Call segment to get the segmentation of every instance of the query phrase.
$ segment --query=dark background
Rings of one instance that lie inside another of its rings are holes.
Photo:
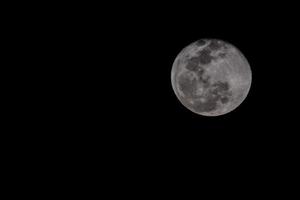
[[[263,166],[266,170],[282,163],[294,162],[293,156],[298,150],[297,139],[296,118],[297,78],[297,71],[294,59],[297,32],[295,24],[296,17],[293,8],[274,4],[267,6],[242,4],[208,5],[203,4],[169,5],[146,4],[121,6],[102,13],[89,13],[86,21],[81,23],[87,28],[85,34],[92,34],[91,38],[87,37],[87,59],[92,63],[84,68],[84,81],[89,88],[83,88],[88,97],[92,96],[91,102],[80,106],[86,115],[71,125],[93,134],[87,138],[79,133],[78,137],[85,137],[87,144],[101,141],[105,147],[109,147],[108,152],[127,162],[140,162],[155,166],[159,163],[169,166],[195,163],[195,166],[214,167],[206,164],[212,162],[241,164],[242,168]],[[171,85],[171,69],[174,59],[184,47],[201,38],[218,38],[229,42],[238,47],[248,60],[252,70],[252,85],[247,98],[237,109],[223,116],[215,117],[205,117],[192,113],[177,100]],[[79,73],[84,65],[77,64]],[[90,102],[90,98],[80,97],[85,101]]]
[[[113,46],[108,48],[117,52],[105,58],[105,66],[101,65],[95,66],[96,72],[102,73],[102,68],[109,72],[106,77],[100,80],[110,96],[105,100],[106,104],[99,105],[99,125],[108,122],[105,126],[109,124],[108,132],[105,137],[122,149],[142,158],[148,155],[163,159],[194,158],[200,155],[210,158],[232,159],[236,162],[247,162],[252,159],[268,163],[270,159],[287,158],[295,152],[297,148],[295,144],[297,134],[294,128],[297,121],[295,116],[296,84],[297,69],[292,58],[296,42],[293,38],[298,34],[295,25],[296,16],[291,7],[277,6],[251,5],[242,3],[233,5],[178,5],[174,6],[142,5],[128,10],[118,9],[107,17],[112,20],[103,19],[106,34],[103,39],[106,45]],[[218,117],[203,117],[195,114],[183,107],[174,94],[171,85],[170,75],[173,61],[183,47],[201,38],[219,38],[231,43],[240,49],[248,60],[252,70],[252,85],[247,98],[237,109],[226,115]],[[102,102],[103,96],[98,93],[97,97]],[[111,81],[111,76],[116,77]]]
[[[66,5],[54,6],[55,9],[43,8],[27,14],[32,17],[19,20],[26,24],[22,30],[33,39],[28,42],[36,41],[34,48],[32,74],[43,74],[35,77],[44,84],[37,84],[32,80],[32,85],[38,86],[41,93],[33,102],[40,106],[36,116],[43,126],[38,126],[37,130],[59,131],[59,138],[81,140],[87,143],[103,142],[125,151],[131,148],[136,152],[152,152],[159,155],[168,151],[184,151],[188,154],[200,153],[198,148],[209,149],[220,153],[231,148],[235,154],[250,153],[259,154],[267,149],[282,151],[281,146],[292,149],[296,132],[293,128],[296,122],[297,64],[295,64],[297,41],[296,15],[292,7],[273,4],[268,6],[253,4],[184,4],[126,3],[115,5],[83,5],[74,3]],[[247,58],[252,70],[252,83],[250,91],[244,102],[235,110],[225,115],[217,117],[205,117],[192,113],[179,102],[172,89],[171,82],[171,68],[178,53],[189,44],[201,38],[215,38],[224,40],[236,46]],[[37,117],[49,113],[46,118]]]
[[[224,180],[231,180],[234,175],[237,182],[247,180],[260,182],[262,186],[266,182],[284,178],[296,166],[298,147],[297,107],[298,77],[297,50],[298,46],[297,13],[292,5],[287,6],[274,3],[266,5],[247,2],[227,4],[201,2],[195,3],[127,3],[84,5],[72,2],[72,4],[34,5],[21,16],[10,26],[17,27],[17,31],[13,33],[17,49],[23,55],[12,60],[23,63],[13,70],[25,81],[17,85],[19,98],[14,99],[17,108],[13,115],[22,123],[11,126],[30,132],[26,134],[14,134],[15,141],[25,142],[23,150],[31,149],[31,153],[24,153],[27,158],[31,157],[44,165],[56,168],[75,180],[72,172],[81,167],[80,172],[87,167],[86,173],[94,176],[99,169],[106,168],[99,173],[111,176],[108,186],[118,180],[122,184],[128,184],[127,180],[135,180],[139,182],[146,180],[156,180],[158,185],[197,176],[191,183],[197,182],[201,176],[219,177]],[[201,38],[215,38],[224,40],[236,46],[247,58],[252,70],[252,83],[250,91],[244,102],[232,112],[218,117],[206,117],[195,114],[184,107],[178,100],[173,91],[171,84],[171,68],[178,53],[189,44]]]
[[[229,136],[233,138],[244,137],[259,141],[258,138],[281,137],[278,130],[290,128],[289,124],[294,122],[293,108],[295,110],[294,98],[290,98],[295,83],[291,71],[296,70],[292,61],[294,45],[297,43],[292,38],[296,36],[296,30],[293,13],[289,8],[275,6],[268,9],[262,5],[258,6],[250,5],[199,5],[170,6],[144,5],[134,6],[128,10],[119,8],[100,18],[100,24],[105,28],[96,28],[96,33],[105,32],[99,38],[99,47],[106,46],[99,50],[104,52],[104,66],[100,60],[99,66],[94,68],[96,74],[101,73],[104,68],[104,77],[99,80],[109,95],[105,109],[111,118],[110,123],[120,124],[137,136],[142,132],[150,132],[158,137],[169,138],[178,138],[189,140],[193,138],[197,140],[212,136],[221,137]],[[172,65],[175,58],[183,47],[201,38],[218,38],[230,42],[241,50],[248,60],[251,66],[253,79],[251,89],[247,98],[236,110],[224,116],[208,118],[199,116],[184,108],[175,96],[171,86],[170,75]],[[102,94],[98,98],[102,101]],[[112,75],[116,78],[111,80]]]

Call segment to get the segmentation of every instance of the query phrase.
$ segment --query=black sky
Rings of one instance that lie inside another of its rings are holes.
[[[104,124],[109,125],[113,128],[121,127],[135,135],[149,131],[166,139],[171,136],[187,138],[191,137],[200,138],[214,135],[222,137],[228,134],[229,138],[254,135],[267,138],[279,130],[287,130],[295,121],[294,114],[296,78],[291,78],[296,75],[297,68],[293,60],[295,52],[297,30],[296,29],[294,12],[289,12],[288,8],[275,6],[268,10],[262,5],[222,5],[217,6],[207,5],[209,9],[204,9],[205,5],[165,5],[145,4],[133,6],[127,5],[125,9],[121,6],[114,9],[108,8],[109,12],[87,12],[85,18],[80,15],[76,18],[75,23],[70,25],[71,29],[75,27],[78,35],[82,34],[84,39],[80,41],[80,45],[86,46],[78,52],[84,52],[83,58],[73,56],[80,60],[71,71],[81,74],[82,82],[90,86],[88,90],[82,91],[93,97],[89,106],[95,106],[88,118],[93,121],[101,118]],[[210,118],[197,115],[183,107],[174,94],[171,84],[171,69],[175,58],[184,47],[201,38],[215,38],[227,41],[236,46],[246,57],[251,67],[252,73],[252,85],[247,98],[237,109],[223,116]],[[88,66],[81,72],[82,63]]]
[[[231,178],[231,172],[236,175],[244,174],[249,179],[261,180],[260,174],[267,174],[275,179],[274,174],[278,172],[273,167],[286,163],[290,169],[298,151],[298,70],[298,19],[296,7],[273,3],[266,5],[243,1],[235,4],[210,2],[184,3],[129,3],[121,3],[86,5],[75,3],[56,6],[48,10],[44,7],[28,13],[27,17],[17,17],[18,31],[14,33],[18,51],[27,53],[12,59],[21,62],[14,70],[23,78],[18,87],[22,93],[17,92],[16,106],[19,111],[11,113],[24,122],[11,125],[23,129],[14,136],[27,148],[31,147],[33,152],[39,155],[37,161],[44,158],[58,162],[59,170],[62,163],[70,163],[65,171],[86,165],[89,171],[117,177],[108,180],[120,180],[118,176],[124,176],[123,180],[133,180],[135,175],[143,181],[152,179],[159,184],[164,176],[166,180],[173,180],[185,173],[192,177],[199,172],[200,176],[211,171],[208,175],[228,175],[226,180]],[[184,47],[201,38],[214,38],[227,41],[237,47],[248,60],[252,71],[252,84],[248,96],[238,108],[228,114],[217,117],[206,117],[195,114],[187,109],[178,101],[171,84],[171,69],[176,56]]]

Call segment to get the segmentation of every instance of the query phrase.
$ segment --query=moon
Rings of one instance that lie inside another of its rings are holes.
[[[250,66],[247,60],[238,48],[226,41],[218,39],[201,39],[186,46],[177,56],[173,64],[171,72],[171,81],[174,92],[178,99],[184,107],[197,114],[204,116],[218,116],[226,114],[236,109],[246,98],[250,90],[252,79],[252,74]]]

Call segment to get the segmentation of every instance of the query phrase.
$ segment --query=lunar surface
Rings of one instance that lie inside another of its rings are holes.
[[[237,108],[245,99],[249,92],[252,79],[252,74],[249,63],[240,51],[234,46],[224,41],[216,39],[201,39],[189,45],[182,50],[176,58],[172,66],[171,79],[173,89],[180,102],[187,108],[193,112],[205,116],[217,116],[226,114]]]

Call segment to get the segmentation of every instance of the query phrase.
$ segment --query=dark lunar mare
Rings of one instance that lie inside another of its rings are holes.
[[[199,58],[197,57],[193,57],[189,59],[186,66],[185,67],[187,70],[195,72],[199,70],[201,67],[199,65]]]
[[[223,42],[216,40],[211,40],[208,46],[209,49],[214,50],[218,50],[222,47],[224,46]]]
[[[183,75],[179,79],[179,87],[182,92],[188,97],[190,98],[190,97],[194,98],[196,97],[195,92],[196,94],[197,84],[196,79],[192,80],[188,77]]]
[[[195,73],[198,77],[199,81],[204,87],[208,87],[210,78],[209,76],[204,76],[205,72],[204,66],[203,68],[204,63],[209,64],[211,61],[213,57],[211,56],[210,55],[210,51],[208,50],[203,50],[200,52],[198,52],[198,55],[190,58],[187,63],[185,67],[186,69]]]
[[[224,104],[228,103],[229,102],[229,98],[231,95],[229,91],[229,85],[227,82],[223,82],[219,81],[218,82],[211,84],[209,88],[205,98],[207,100],[204,102],[200,102],[202,101],[197,102],[194,108],[197,112],[210,112],[216,110],[218,105],[218,101],[219,101]]]
[[[214,110],[217,109],[218,104],[218,100],[219,101],[224,104],[228,103],[229,102],[229,98],[232,94],[229,91],[229,83],[220,81],[213,83],[209,81],[203,81],[202,79],[198,80],[199,83],[203,85],[204,88],[206,88],[207,92],[202,95],[198,95],[196,94],[197,88],[197,82],[195,79],[191,80],[187,77],[181,77],[179,82],[179,86],[181,90],[186,96],[187,98],[198,99],[202,97],[207,100],[205,102],[197,101],[193,108],[198,112],[209,112]]]
[[[224,46],[223,45],[222,43],[214,40],[212,40],[209,45],[201,50],[198,51],[196,56],[193,57],[189,59],[189,63],[196,65],[200,64],[202,65],[206,65],[206,66],[210,64],[212,60],[216,60],[218,58],[213,56],[212,57],[211,52],[219,49]]]
[[[200,96],[196,94],[197,86],[197,82],[194,80],[192,81],[187,78],[179,82],[180,88],[184,93],[188,97],[195,99],[202,97],[207,100],[205,102],[197,101],[193,108],[198,112],[210,112],[216,110],[219,102],[225,104],[229,102],[229,98],[231,95],[229,91],[229,85],[227,82],[223,82],[219,81],[211,84],[210,77],[206,75],[204,76],[205,72],[205,68],[203,67],[204,63],[209,64],[213,58],[210,54],[210,49],[204,49],[198,53],[198,55],[189,59],[186,66],[186,69],[195,73],[198,77],[198,83],[200,83],[207,92]]]
[[[203,65],[207,65],[210,64],[214,57],[212,56],[211,55],[211,50],[206,48],[198,52],[198,57],[199,63]]]
[[[204,39],[199,39],[201,40],[196,41],[196,44],[198,47],[203,46],[207,43],[206,42]]]

